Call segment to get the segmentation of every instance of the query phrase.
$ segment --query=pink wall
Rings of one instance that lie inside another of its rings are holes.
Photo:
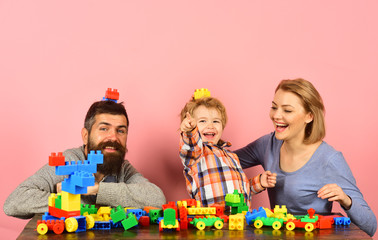
[[[302,77],[313,82],[323,96],[327,111],[326,117],[328,130],[326,141],[344,154],[368,203],[378,213],[376,172],[378,168],[377,126],[378,32],[377,1],[371,1],[295,1],[203,1],[173,1],[112,1],[101,4],[93,1],[23,1],[1,1],[0,6],[0,70],[2,107],[0,121],[2,127],[0,156],[2,173],[0,177],[1,190],[0,205],[17,185],[47,162],[50,153],[81,145],[80,132],[86,110],[93,101],[101,99],[107,87],[118,89],[130,115],[129,151],[128,158],[144,175],[163,189],[169,201],[187,198],[181,163],[178,157],[178,113],[196,88],[206,87],[227,106],[230,119],[223,137],[234,144],[234,150],[273,130],[268,115],[274,88],[281,79]],[[7,238],[15,238],[27,222],[8,217],[0,211],[0,231],[6,233]],[[266,192],[255,197],[255,206],[268,206]],[[260,167],[246,171],[251,176],[259,172]]]

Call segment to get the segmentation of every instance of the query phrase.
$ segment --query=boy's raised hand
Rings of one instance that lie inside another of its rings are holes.
[[[196,126],[196,122],[194,118],[193,119],[189,112],[186,113],[186,117],[182,122],[180,128],[181,131],[184,132],[189,132],[193,130]]]
[[[277,174],[275,173],[271,173],[270,171],[266,171],[261,174],[260,181],[261,186],[265,188],[270,188],[275,187],[276,182],[276,178]]]

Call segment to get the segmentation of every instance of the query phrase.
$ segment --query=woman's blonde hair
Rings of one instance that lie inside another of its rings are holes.
[[[313,121],[312,121],[306,125],[304,143],[311,144],[317,142],[321,140],[325,137],[326,132],[325,125],[325,121],[324,117],[325,111],[324,105],[321,97],[319,93],[312,84],[312,83],[304,79],[298,78],[299,79],[287,80],[282,80],[277,87],[275,91],[276,93],[280,88],[284,91],[290,92],[295,94],[301,99],[304,109],[309,113],[313,114]]]

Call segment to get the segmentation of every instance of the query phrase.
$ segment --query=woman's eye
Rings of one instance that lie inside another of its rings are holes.
[[[276,110],[278,108],[274,106],[271,107],[272,110]]]

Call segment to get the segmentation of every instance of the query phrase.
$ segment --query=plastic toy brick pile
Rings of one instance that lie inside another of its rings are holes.
[[[142,209],[130,209],[119,206],[115,208],[107,207],[101,207],[97,209],[94,205],[81,205],[81,194],[87,193],[87,187],[94,185],[94,174],[97,170],[97,164],[103,163],[103,156],[100,151],[88,153],[88,160],[73,162],[66,161],[62,153],[52,153],[49,159],[49,166],[55,166],[56,175],[69,175],[62,183],[62,192],[57,194],[51,194],[48,201],[49,209],[37,223],[37,233],[46,234],[49,230],[57,234],[65,232],[77,232],[90,230],[102,230],[123,227],[125,231],[136,226],[147,227],[151,224],[159,224],[159,231],[185,230],[192,226],[200,230],[212,227],[222,229],[227,220],[229,230],[243,230],[246,223],[257,228],[264,226],[270,226],[274,229],[279,229],[285,224],[288,231],[297,228],[303,228],[308,231],[331,228],[335,225],[350,225],[350,218],[338,216],[327,216],[317,215],[313,209],[309,209],[307,215],[297,216],[287,213],[286,206],[277,206],[272,210],[261,207],[250,212],[244,200],[243,194],[239,194],[236,189],[234,193],[226,195],[226,205],[231,208],[231,215],[224,215],[225,206],[215,205],[208,207],[201,207],[200,202],[193,199],[188,199],[166,204],[160,208],[146,207]]]

